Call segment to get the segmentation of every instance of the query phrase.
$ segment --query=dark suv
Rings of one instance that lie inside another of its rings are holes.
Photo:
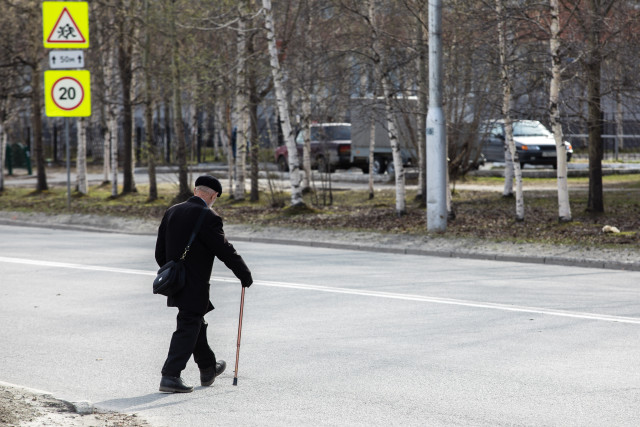
[[[312,167],[325,172],[331,172],[338,168],[348,168],[350,165],[351,143],[351,124],[347,123],[324,123],[322,124],[312,124],[310,128],[311,132],[311,150],[310,154]],[[280,145],[275,152],[275,159],[281,171],[289,171],[288,158],[288,151],[286,145]],[[304,136],[302,131],[298,131],[296,138],[296,143],[300,165],[302,168],[303,156]]]
[[[531,120],[513,120],[513,135],[520,164],[539,164],[557,166],[556,144],[553,134],[543,125],[539,121]],[[506,149],[504,123],[503,119],[484,123],[480,130],[482,152],[487,162],[504,162]],[[567,162],[571,159],[573,152],[571,144],[565,141],[564,143],[567,155]]]

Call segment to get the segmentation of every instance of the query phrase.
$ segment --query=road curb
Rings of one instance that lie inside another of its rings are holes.
[[[286,239],[278,239],[259,237],[252,237],[234,236],[233,240],[238,241],[299,246],[362,251],[384,253],[451,258],[487,260],[533,264],[540,264],[566,266],[574,266],[586,268],[633,271],[640,271],[640,264],[634,263],[609,262],[596,260],[589,260],[567,257],[544,257],[509,255],[474,252],[462,252],[446,250],[433,250],[373,247],[365,245],[333,243],[315,242]]]
[[[51,392],[31,388],[15,384],[0,381],[0,386],[17,390],[47,398],[53,399],[62,403],[75,413],[82,415],[88,415],[97,412],[95,407],[90,401],[70,401],[57,397]]]
[[[452,258],[484,260],[565,266],[572,266],[610,270],[640,271],[640,263],[628,263],[570,257],[548,256],[516,255],[475,251],[471,250],[465,251],[459,251],[447,249],[429,249],[386,247],[350,243],[330,242],[262,237],[233,235],[230,240],[237,241],[296,246],[314,247],[329,249],[364,251],[368,252],[411,255],[420,256],[431,256],[445,258]],[[137,232],[120,229],[103,228],[81,224],[41,223],[19,220],[0,218],[0,225],[44,228],[119,234],[144,235],[155,235],[155,232]]]

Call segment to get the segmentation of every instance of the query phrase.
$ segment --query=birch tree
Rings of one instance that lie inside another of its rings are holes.
[[[179,54],[179,44],[176,27],[176,19],[177,9],[175,4],[177,0],[168,0],[168,11],[170,28],[171,50],[171,79],[174,129],[177,140],[177,158],[179,166],[179,192],[175,200],[185,200],[192,194],[188,182],[187,151],[184,129],[182,110],[182,90],[181,72]]]
[[[595,213],[604,213],[604,207],[602,173],[603,145],[602,135],[604,130],[602,117],[603,113],[602,98],[602,68],[605,61],[605,56],[613,52],[609,48],[610,40],[616,32],[615,21],[624,17],[618,16],[612,19],[612,11],[616,5],[625,3],[617,0],[591,0],[587,1],[575,0],[565,0],[566,5],[572,12],[579,27],[576,36],[583,54],[580,58],[584,71],[584,75],[586,90],[588,147],[589,157],[589,188],[587,206],[587,211]]]
[[[374,64],[377,70],[376,74],[380,76],[381,84],[385,100],[385,109],[387,122],[387,126],[390,142],[395,173],[396,213],[399,216],[406,214],[406,203],[405,178],[403,162],[397,137],[397,133],[391,106],[391,101],[394,96],[391,89],[391,84],[388,73],[389,73],[388,62],[385,57],[380,48],[380,43],[376,18],[379,14],[377,7],[376,0],[367,0],[367,16],[370,27],[371,35],[371,44],[373,52]]]
[[[124,194],[137,191],[135,185],[133,173],[133,115],[131,91],[132,91],[133,73],[132,64],[133,58],[132,51],[133,47],[132,38],[132,33],[134,29],[132,14],[132,4],[130,0],[118,0],[116,4],[116,11],[117,15],[116,19],[118,31],[117,36],[118,69],[120,77],[122,106],[123,132],[124,151],[123,164],[123,186],[122,191]]]
[[[308,91],[301,90],[301,101],[302,107],[301,124],[304,142],[303,153],[303,166],[304,172],[303,191],[310,191],[311,187],[311,178],[312,174],[311,167],[311,132],[310,128],[311,116],[311,100]]]
[[[0,125],[0,193],[4,191],[4,177],[5,157],[7,142],[7,135],[5,122],[3,121]]]
[[[557,168],[558,206],[559,222],[569,222],[572,218],[569,197],[567,173],[567,154],[563,139],[563,135],[562,126],[560,120],[560,112],[559,108],[561,81],[562,76],[560,48],[560,17],[559,0],[550,0],[550,33],[551,77],[549,95],[549,104],[550,122],[556,145]]]
[[[105,67],[103,75],[104,79],[102,86],[104,87],[103,102],[105,112],[106,128],[104,135],[103,145],[105,149],[105,163],[107,163],[107,157],[111,167],[111,197],[117,197],[118,193],[118,105],[116,101],[117,93],[117,77],[115,71],[115,47],[108,45],[105,51]],[[109,168],[105,164],[104,170],[105,174]],[[110,180],[105,177],[105,182]]]
[[[157,152],[153,126],[153,111],[154,109],[152,91],[151,36],[152,29],[150,19],[149,0],[144,0],[144,14],[145,30],[143,52],[144,94],[144,111],[145,133],[145,141],[144,146],[147,154],[149,185],[149,192],[148,201],[151,202],[158,198],[156,171]]]
[[[265,25],[272,73],[277,105],[285,141],[288,152],[289,169],[291,188],[291,202],[292,206],[299,206],[303,205],[301,182],[302,182],[302,175],[300,170],[297,150],[289,114],[289,108],[283,84],[283,77],[279,62],[276,43],[271,0],[262,0],[264,15],[265,13]]]
[[[87,159],[86,155],[87,135],[86,122],[88,121],[83,117],[79,117],[76,122],[77,130],[77,143],[76,166],[76,182],[77,190],[80,194],[84,195],[88,194],[87,173]]]
[[[521,169],[513,137],[512,115],[512,91],[511,60],[509,52],[511,47],[508,40],[509,36],[507,32],[508,18],[508,14],[504,13],[503,0],[496,0],[496,12],[498,21],[499,54],[503,95],[503,100],[502,109],[504,121],[505,141],[507,148],[507,154],[513,164],[513,170],[515,175],[516,185],[516,221],[524,221],[524,201],[522,183],[522,176]],[[508,176],[507,170],[509,165],[505,165],[505,178],[509,177]]]
[[[31,119],[33,152],[33,157],[35,161],[37,178],[36,185],[36,193],[48,190],[45,166],[44,146],[42,134],[43,102],[44,96],[42,87],[43,81],[43,75],[41,66],[44,55],[44,50],[42,46],[42,28],[32,24],[41,20],[41,3],[32,1],[11,2],[3,1],[3,3],[9,6],[14,18],[18,20],[18,28],[22,28],[23,33],[13,41],[16,45],[12,51],[14,62],[18,65],[18,69],[24,78],[29,77],[22,92],[29,98]]]
[[[248,124],[248,106],[246,90],[246,54],[247,50],[246,33],[245,1],[243,0],[238,5],[238,25],[236,37],[236,85],[235,108],[236,141],[235,170],[236,181],[234,196],[235,200],[244,200],[245,193],[246,158],[247,146]]]

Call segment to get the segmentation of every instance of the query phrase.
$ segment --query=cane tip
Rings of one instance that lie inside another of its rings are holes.
[[[238,382],[236,377],[235,379],[234,377],[233,384],[235,386],[237,386],[237,382]]]

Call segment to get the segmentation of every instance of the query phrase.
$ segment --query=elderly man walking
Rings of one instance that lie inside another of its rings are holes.
[[[201,385],[208,386],[225,370],[226,364],[223,360],[217,361],[214,353],[208,343],[206,331],[208,325],[203,316],[214,308],[209,298],[210,279],[215,256],[224,263],[240,281],[243,287],[249,287],[253,282],[251,273],[244,261],[225,237],[222,220],[211,208],[215,201],[222,194],[222,187],[218,179],[212,176],[205,175],[197,178],[195,184],[194,195],[185,202],[172,206],[166,211],[159,227],[155,251],[155,259],[160,267],[170,260],[178,260],[183,253],[196,224],[202,214],[201,226],[185,258],[186,283],[183,289],[167,299],[167,306],[178,308],[177,327],[171,338],[168,355],[161,372],[162,376],[159,390],[165,392],[193,392],[193,386],[187,384],[180,376],[192,354],[199,369]]]

